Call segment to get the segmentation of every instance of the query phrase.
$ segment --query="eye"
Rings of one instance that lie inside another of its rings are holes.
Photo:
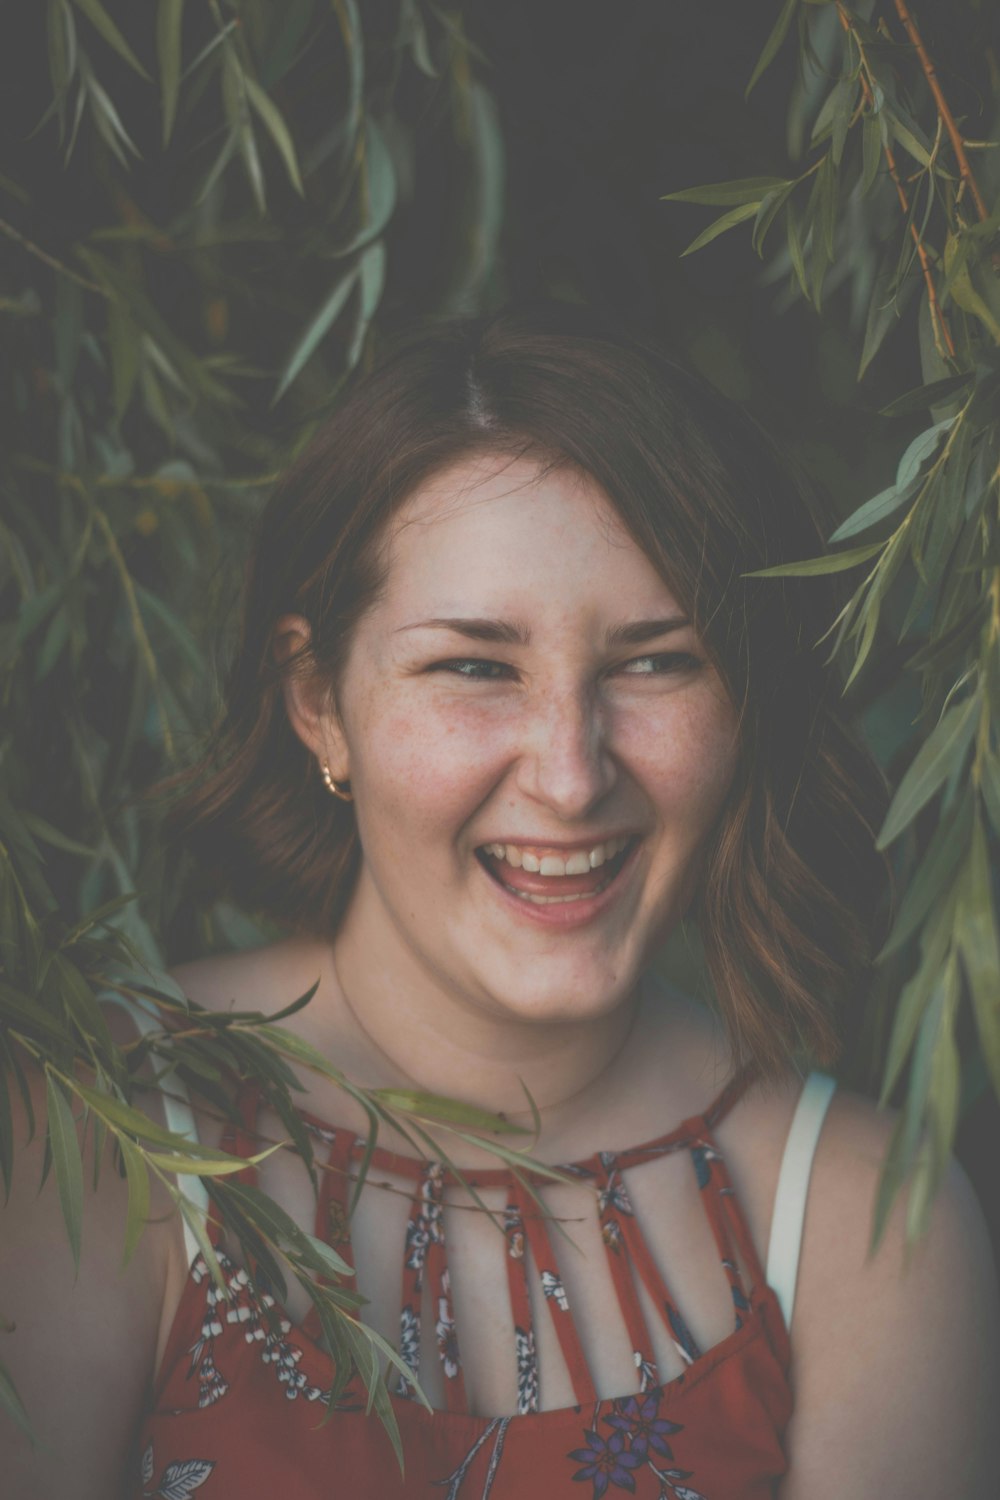
[[[673,653],[658,653],[632,659],[619,669],[630,675],[665,675],[697,670],[702,664],[699,658],[690,653]]]
[[[505,663],[488,659],[463,658],[435,663],[429,670],[435,672],[447,672],[472,681],[501,681],[512,669]]]

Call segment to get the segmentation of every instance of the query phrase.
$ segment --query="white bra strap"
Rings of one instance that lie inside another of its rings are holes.
[[[197,1143],[199,1139],[195,1122],[185,1086],[174,1070],[170,1069],[161,1076],[160,1081],[167,1091],[162,1096],[166,1127],[169,1131]],[[139,1001],[108,990],[97,997],[102,1004],[115,1003],[125,1011],[143,1036],[160,1027],[158,1015]],[[178,1188],[190,1204],[202,1214],[206,1214],[210,1205],[207,1190],[199,1177],[184,1173],[177,1176]],[[189,1267],[200,1253],[200,1246],[185,1218],[183,1228]]]
[[[766,1275],[766,1282],[776,1293],[787,1330],[791,1327],[806,1200],[814,1154],[826,1112],[837,1086],[835,1078],[813,1070],[805,1080],[789,1131],[779,1174],[771,1225]]]

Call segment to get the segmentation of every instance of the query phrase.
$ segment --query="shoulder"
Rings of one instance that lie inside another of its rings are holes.
[[[789,1471],[781,1500],[822,1500],[844,1492],[880,1495],[884,1500],[950,1494],[981,1500],[995,1493],[996,1474],[987,1473],[987,1437],[1000,1401],[997,1364],[998,1318],[996,1276],[983,1215],[963,1169],[953,1160],[932,1206],[928,1232],[915,1244],[908,1244],[906,1228],[908,1182],[897,1196],[878,1249],[870,1254],[873,1215],[883,1162],[897,1117],[855,1094],[837,1090],[819,1138],[807,1200],[797,1292],[791,1331],[794,1412],[788,1433]]]
[[[153,1371],[169,1247],[162,1227],[172,1205],[152,1184],[147,1225],[127,1266],[122,1266],[129,1191],[106,1144],[95,1185],[94,1130],[77,1121],[81,1170],[76,1191],[80,1225],[79,1270],[74,1265],[55,1170],[47,1171],[47,1077],[38,1069],[25,1075],[35,1130],[31,1133],[28,1111],[17,1090],[11,1090],[14,1155],[10,1197],[0,1208],[0,1309],[15,1325],[4,1337],[0,1356],[19,1393],[40,1445],[36,1448],[0,1413],[0,1462],[12,1493],[37,1495],[39,1500],[71,1493],[83,1497],[117,1493],[144,1394]]]

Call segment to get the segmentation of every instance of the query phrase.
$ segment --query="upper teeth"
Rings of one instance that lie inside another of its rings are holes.
[[[495,843],[486,845],[486,852],[518,868],[545,876],[560,876],[584,874],[600,866],[623,851],[629,841],[627,837],[620,837],[595,846],[588,851],[582,850],[573,853],[567,859],[555,854],[537,855],[516,845]]]

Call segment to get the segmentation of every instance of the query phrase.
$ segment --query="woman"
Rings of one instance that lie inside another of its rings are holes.
[[[755,427],[696,379],[583,310],[551,307],[425,330],[400,345],[337,412],[267,507],[248,585],[243,635],[212,771],[177,816],[213,882],[289,926],[284,942],[183,967],[176,978],[200,1005],[268,1009],[319,982],[314,999],[287,1023],[359,1083],[442,1093],[530,1126],[529,1093],[541,1117],[534,1157],[566,1167],[562,1183],[535,1179],[547,1215],[484,1148],[448,1147],[504,1226],[502,1235],[442,1166],[385,1134],[352,1217],[346,1209],[366,1118],[340,1090],[304,1072],[301,1114],[326,1165],[318,1202],[293,1152],[270,1155],[257,1179],[304,1228],[324,1236],[355,1268],[366,1321],[395,1345],[435,1409],[427,1414],[404,1378],[392,1397],[403,1440],[404,1477],[355,1377],[326,1425],[320,1423],[333,1370],[298,1287],[275,1330],[233,1258],[227,1305],[174,1215],[153,1216],[126,1275],[119,1274],[123,1189],[107,1172],[89,1205],[79,1292],[73,1290],[51,1190],[22,1196],[3,1271],[6,1304],[22,1307],[14,1373],[52,1448],[39,1456],[8,1440],[16,1496],[436,1496],[475,1500],[627,1493],[709,1500],[992,1495],[986,1423],[996,1408],[996,1300],[982,1220],[963,1175],[954,1167],[905,1275],[902,1201],[876,1257],[866,1259],[873,1193],[890,1126],[868,1103],[802,1077],[811,1062],[832,1059],[869,965],[884,875],[871,843],[883,796],[877,775],[840,720],[837,689],[814,646],[831,619],[825,585],[747,576],[821,547],[819,524]],[[722,1021],[656,978],[654,955],[683,918],[699,926]],[[236,1092],[237,1129],[198,1110],[201,1139],[246,1154],[287,1132],[258,1108],[251,1079]]]

